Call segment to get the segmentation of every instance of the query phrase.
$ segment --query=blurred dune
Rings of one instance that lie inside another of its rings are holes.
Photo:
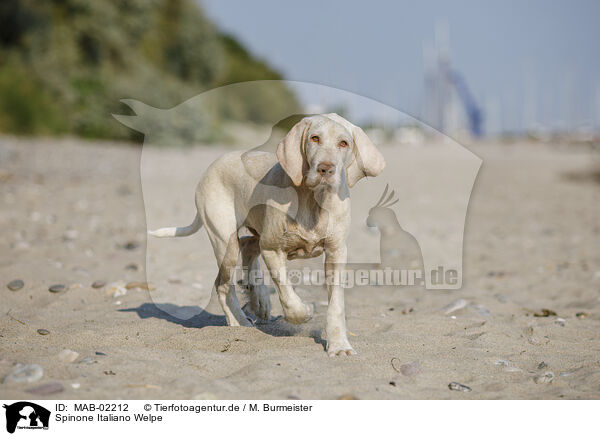
[[[234,37],[220,32],[205,15],[200,5],[191,0],[108,0],[104,1],[66,0],[48,2],[35,0],[6,0],[0,3],[0,132],[39,135],[73,134],[87,137],[128,139],[136,134],[115,121],[109,114],[124,111],[119,99],[134,98],[160,108],[171,107],[203,91],[231,83],[261,79],[281,79],[281,75],[263,61],[253,56]],[[293,93],[283,84],[275,84],[270,94],[240,95],[222,102],[216,110],[219,117],[230,120],[261,122],[284,110],[299,111],[299,105]],[[207,131],[207,139],[219,139],[220,130]]]

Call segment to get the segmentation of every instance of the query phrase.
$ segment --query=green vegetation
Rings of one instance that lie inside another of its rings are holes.
[[[1,0],[0,5],[0,131],[21,134],[71,134],[100,138],[130,138],[135,134],[111,117],[111,113],[127,112],[120,99],[131,98],[159,108],[170,108],[204,91],[223,85],[250,80],[281,79],[280,75],[261,60],[254,58],[233,37],[219,32],[194,0]],[[233,95],[216,109],[221,119],[248,120],[260,123],[285,110],[300,111],[293,93],[282,84],[269,87],[270,92],[253,95]]]

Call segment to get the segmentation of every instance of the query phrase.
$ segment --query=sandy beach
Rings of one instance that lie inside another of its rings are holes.
[[[272,295],[272,320],[254,328],[227,327],[218,302],[210,294],[217,266],[203,229],[194,237],[169,241],[161,264],[173,287],[159,285],[149,291],[133,282],[161,282],[146,275],[146,218],[140,178],[141,146],[114,143],[1,137],[0,144],[0,378],[6,378],[18,363],[41,365],[44,376],[32,382],[14,382],[9,376],[0,386],[0,398],[115,399],[335,399],[345,395],[361,399],[600,399],[600,189],[592,152],[588,147],[529,143],[483,143],[469,148],[483,160],[470,202],[464,236],[463,285],[459,290],[432,291],[417,287],[407,289],[374,286],[349,289],[346,293],[347,328],[357,356],[329,358],[323,348],[327,292],[317,288],[299,288],[299,295],[318,309],[312,321],[295,327],[285,322],[276,295]],[[187,181],[199,178],[206,166],[228,149],[215,146],[184,149],[145,149],[149,155],[176,168],[186,189],[175,193],[157,177],[155,194],[182,205],[174,212],[182,221],[163,224],[184,225],[193,215],[193,188]],[[383,175],[352,190],[353,217],[350,252],[376,254],[378,236],[367,229],[364,221],[375,200],[368,186],[376,186],[377,195],[387,182],[402,191],[402,175],[397,174],[393,157]],[[435,145],[402,151],[425,154],[427,160],[437,157]],[[19,279],[25,283],[19,290],[8,290],[7,283]],[[471,391],[450,390],[452,381],[469,387]],[[454,302],[463,308],[447,313],[444,307]],[[384,145],[385,156],[394,156],[394,145]],[[51,293],[48,288],[59,283],[66,288]],[[156,307],[156,301],[168,307],[166,312]],[[206,311],[198,308],[207,299]],[[178,312],[195,315],[187,319]]]

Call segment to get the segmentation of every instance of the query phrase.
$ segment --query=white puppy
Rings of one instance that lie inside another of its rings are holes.
[[[304,304],[286,280],[286,259],[317,257],[324,252],[329,302],[326,327],[327,351],[330,356],[356,354],[347,339],[345,321],[344,292],[340,282],[347,258],[346,240],[350,222],[350,203],[349,188],[364,176],[377,176],[386,167],[383,157],[362,130],[335,113],[304,118],[294,126],[277,147],[276,154],[259,151],[228,153],[217,160],[208,168],[196,190],[197,215],[192,224],[186,227],[163,228],[149,233],[155,237],[190,236],[204,224],[220,269],[214,286],[229,326],[250,325],[239,304],[232,281],[232,275],[241,250],[243,266],[251,270],[259,270],[258,255],[262,256],[277,289],[286,320],[292,323],[303,323],[313,316],[313,306]],[[250,282],[251,308],[257,316],[268,320],[270,307],[268,292],[261,286],[254,286]],[[240,238],[238,232],[242,228],[248,229],[252,236]]]

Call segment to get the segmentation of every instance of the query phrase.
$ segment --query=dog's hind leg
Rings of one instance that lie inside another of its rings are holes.
[[[207,232],[213,248],[218,264],[219,271],[215,282],[215,286],[218,298],[229,326],[252,326],[252,324],[247,318],[241,308],[238,300],[233,282],[233,276],[240,250],[234,221],[232,226],[225,226],[221,220],[217,229],[209,220],[206,224]],[[228,235],[226,228],[233,229]]]
[[[264,284],[261,274],[259,258],[260,252],[259,239],[255,236],[245,237],[240,239],[240,247],[242,255],[242,263],[245,274],[244,280],[250,295],[250,309],[257,317],[263,320],[269,320],[271,307],[270,296],[270,291]]]

